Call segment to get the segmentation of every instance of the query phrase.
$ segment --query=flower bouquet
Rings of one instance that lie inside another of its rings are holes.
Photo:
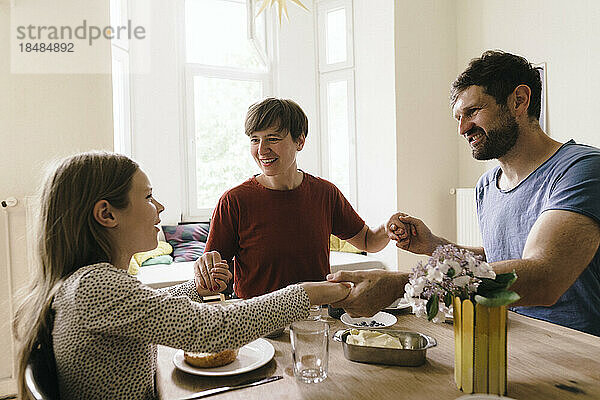
[[[452,313],[453,317],[455,345],[455,381],[458,388],[467,393],[492,393],[503,395],[507,392],[507,332],[506,323],[507,315],[506,306],[521,298],[515,292],[508,290],[517,278],[515,271],[497,275],[488,263],[468,250],[458,249],[451,244],[437,247],[425,265],[421,261],[413,270],[405,287],[405,299],[411,306],[416,316],[425,317],[434,322],[444,322],[447,313]]]
[[[446,313],[452,313],[453,298],[457,297],[463,300],[469,299],[475,303],[490,307],[504,306],[520,299],[519,295],[507,289],[518,279],[515,272],[496,274],[488,263],[482,260],[482,257],[464,249],[459,249],[448,243],[448,245],[438,246],[426,264],[419,262],[412,272],[406,285],[404,298],[412,307],[413,313],[419,317],[426,317],[431,321],[439,323],[444,321]]]

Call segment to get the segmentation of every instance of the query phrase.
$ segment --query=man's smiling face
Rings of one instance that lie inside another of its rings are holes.
[[[459,94],[453,108],[453,116],[458,122],[458,133],[467,140],[472,150],[472,154],[475,159],[482,160],[496,159],[505,155],[514,145],[519,135],[519,128],[514,116],[510,114],[507,106],[498,104],[493,97],[485,93],[481,86],[470,86]]]

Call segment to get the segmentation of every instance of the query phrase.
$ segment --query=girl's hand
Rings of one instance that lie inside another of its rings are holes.
[[[300,284],[308,294],[311,305],[319,305],[335,303],[342,301],[350,294],[351,285],[347,283],[334,283],[325,281],[323,282],[306,282]]]

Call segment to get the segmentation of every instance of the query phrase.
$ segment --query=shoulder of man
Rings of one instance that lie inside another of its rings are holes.
[[[576,142],[572,140],[562,145],[561,152],[563,153],[563,157],[569,157],[580,158],[591,157],[593,158],[600,157],[600,149],[596,147],[589,145],[576,143]]]
[[[496,165],[496,167],[490,169],[480,176],[476,185],[476,190],[482,190],[486,189],[495,181],[498,171],[500,167]]]
[[[558,175],[557,176],[559,177],[571,170],[576,170],[586,174],[593,173],[591,174],[600,173],[600,149],[592,146],[582,144],[578,144],[573,141],[569,141],[560,148],[558,156],[553,161],[552,167]]]

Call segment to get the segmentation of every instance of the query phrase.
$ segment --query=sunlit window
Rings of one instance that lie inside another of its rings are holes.
[[[354,72],[352,30],[352,0],[320,0],[318,11],[318,32],[319,76],[322,130],[323,139],[322,145],[323,174],[338,187],[349,200],[356,206],[357,193],[356,182],[356,138],[354,118],[355,103],[354,96]]]
[[[333,64],[345,61],[347,57],[346,50],[346,12],[344,8],[327,12],[326,33],[327,31],[326,45],[327,64]]]
[[[240,183],[259,170],[249,153],[249,140],[244,133],[244,120],[249,105],[269,95],[271,90],[271,76],[268,58],[266,26],[264,13],[255,19],[248,18],[248,12],[254,15],[256,10],[250,10],[246,0],[186,0],[185,4],[186,94],[186,134],[188,146],[188,195],[187,218],[207,218],[223,192]]]
[[[187,0],[185,9],[186,43],[186,58],[188,63],[195,63],[207,65],[262,69],[266,68],[252,42],[248,37],[247,1],[223,0]],[[256,31],[263,47],[264,47],[264,16],[260,15],[256,20]]]
[[[250,101],[257,100],[262,97],[262,84],[258,81],[248,81],[195,76],[194,81],[194,97],[197,101],[194,108],[195,113],[194,117],[196,177],[195,183],[197,188],[196,205],[197,209],[210,209],[215,205],[220,195],[236,183],[259,171],[249,152],[249,143],[243,129],[246,112]]]
[[[349,174],[350,166],[350,152],[348,114],[348,103],[347,82],[343,80],[328,83],[327,88],[327,116],[328,114],[327,126],[329,154],[329,176],[332,181],[336,183],[339,189],[348,196],[350,193],[350,178]]]

